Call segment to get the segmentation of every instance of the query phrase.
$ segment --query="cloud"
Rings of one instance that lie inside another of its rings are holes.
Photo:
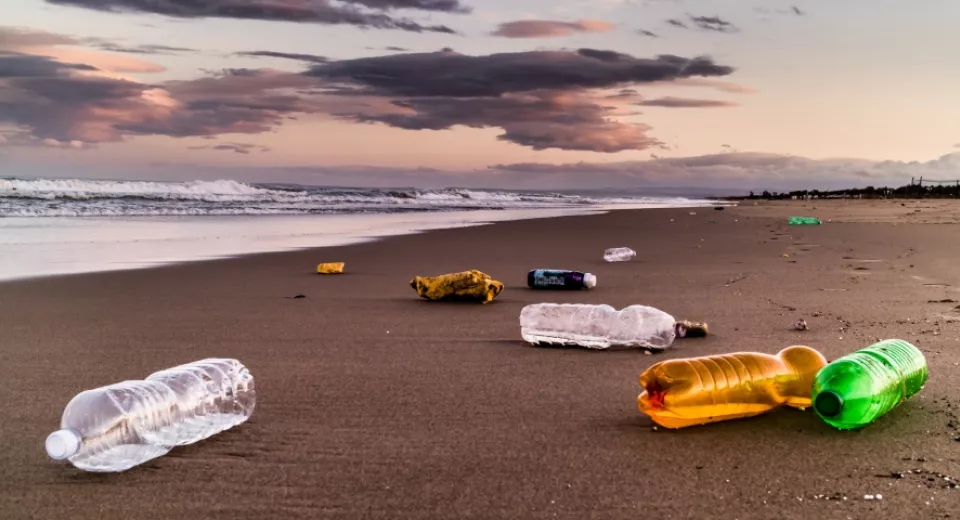
[[[473,56],[450,52],[405,54],[337,61],[312,67],[308,75],[330,82],[348,85],[360,92],[391,96],[408,96],[489,97],[541,89],[611,88],[626,84],[665,81],[696,76],[727,76],[735,70],[731,67],[717,64],[710,58],[700,57],[690,59],[672,55],[662,55],[652,59],[638,58],[617,52],[591,49],[580,49],[576,51],[534,51]]]
[[[758,93],[758,91],[752,88],[741,85],[737,83],[725,81],[706,78],[690,77],[686,78],[680,78],[668,83],[661,83],[661,85],[670,86],[678,86],[701,87],[713,88],[727,93],[748,94]]]
[[[46,57],[0,50],[0,78],[39,77],[67,76],[71,70],[76,71],[97,71],[95,67],[84,64],[62,63]]]
[[[330,61],[325,57],[311,54],[279,52],[273,51],[245,51],[234,53],[237,55],[255,57],[268,57],[294,60],[313,63],[324,63]]]
[[[114,13],[148,13],[188,19],[219,18],[292,22],[337,25],[351,25],[364,28],[383,29],[394,29],[415,32],[457,33],[453,29],[442,25],[425,26],[406,18],[396,18],[386,13],[393,10],[402,9],[461,14],[472,11],[458,0],[342,0],[334,2],[330,0],[101,0],[45,0],[50,4],[70,6]]]
[[[150,44],[131,46],[124,46],[112,43],[100,43],[96,45],[100,49],[112,52],[139,54],[173,54],[185,52],[195,52],[198,50],[189,48],[162,45]]]
[[[346,115],[342,117],[361,122],[377,122],[409,130],[443,130],[459,125],[475,128],[498,127],[505,131],[498,139],[538,150],[553,148],[611,153],[626,150],[642,149],[662,145],[659,141],[646,134],[650,129],[647,125],[625,123],[611,120],[612,111],[587,95],[555,91],[536,91],[520,94],[512,94],[496,97],[468,98],[451,98],[437,97],[411,98],[394,102],[410,112],[384,115],[374,114],[360,116]]]
[[[688,19],[693,25],[693,27],[703,31],[727,33],[732,33],[740,31],[734,24],[717,16],[698,16],[688,15]],[[665,20],[667,24],[682,29],[690,29],[689,25],[678,19],[673,18]]]
[[[689,59],[667,55],[651,59],[642,59],[611,51],[581,49],[577,51],[538,51],[471,56],[450,52],[408,54],[338,61],[312,67],[307,74],[339,88],[344,92],[391,99],[401,111],[388,114],[369,113],[356,115],[340,110],[337,117],[362,122],[376,122],[411,130],[439,130],[461,125],[476,128],[496,127],[505,130],[499,139],[539,150],[553,148],[611,153],[664,145],[648,135],[649,126],[620,121],[614,117],[631,114],[591,90],[694,76],[721,76],[733,72],[732,68],[716,64],[708,58]]]
[[[582,20],[574,22],[569,22],[546,20],[522,20],[502,23],[490,35],[511,38],[544,38],[568,36],[578,33],[606,32],[614,29],[615,25],[599,20]]]
[[[790,6],[790,10],[796,15],[799,16],[803,16],[806,14],[802,10],[795,6]]]
[[[6,27],[0,26],[0,49],[14,49],[28,47],[37,47],[61,45],[69,45],[77,43],[75,39],[67,36],[36,30],[18,27]]]
[[[956,148],[960,148],[960,143],[958,143],[953,146]]]
[[[716,16],[691,16],[690,19],[700,30],[727,33],[737,32],[739,29],[730,22],[722,19]]]
[[[674,108],[709,108],[732,107],[740,106],[738,103],[716,100],[710,100],[683,98],[669,96],[660,98],[642,101],[637,104],[647,106]]]
[[[223,143],[215,145],[193,146],[188,148],[192,150],[202,150],[225,151],[246,155],[252,151],[265,152],[271,151],[270,147],[248,143]]]
[[[98,75],[121,78],[120,74],[131,73],[153,73],[165,71],[165,67],[151,62],[126,56],[121,56],[78,47],[89,44],[107,49],[114,45],[95,38],[79,39],[69,36],[24,28],[0,26],[0,51],[16,52],[33,55],[47,56],[63,63],[83,63]],[[153,48],[157,49],[166,47],[145,45],[145,49]]]
[[[638,182],[645,182],[658,185],[689,186],[755,186],[774,189],[807,189],[833,186],[898,185],[911,177],[954,178],[960,169],[960,153],[948,154],[927,162],[875,161],[856,159],[813,159],[788,155],[766,153],[729,152],[717,154],[676,158],[662,158],[640,161],[606,162],[556,164],[534,163],[497,164],[489,167],[492,171],[556,177],[571,176],[589,178],[598,186],[601,182],[628,186]]]
[[[641,29],[638,29],[636,32],[641,35],[653,38],[659,38],[659,36],[653,32]]]
[[[0,124],[14,125],[37,138],[90,143],[117,141],[136,135],[162,135],[174,137],[206,137],[224,134],[254,134],[272,131],[291,119],[312,114],[360,123],[381,124],[408,130],[444,130],[459,126],[503,129],[499,139],[536,150],[552,148],[610,153],[664,146],[645,124],[623,119],[636,115],[636,98],[609,96],[609,91],[694,77],[728,76],[734,69],[704,57],[685,58],[668,54],[646,59],[606,50],[581,49],[577,51],[534,51],[473,56],[447,51],[412,54],[398,54],[313,64],[302,73],[263,69],[224,69],[199,78],[150,84],[114,78],[89,76],[87,65],[68,63],[42,56],[11,54],[0,61]],[[720,106],[716,102],[665,98],[649,101],[660,106]],[[293,55],[268,51],[248,51],[260,55],[289,57]]]

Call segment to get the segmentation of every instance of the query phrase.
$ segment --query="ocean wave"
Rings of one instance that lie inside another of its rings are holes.
[[[229,180],[179,182],[83,180],[78,179],[0,179],[0,216],[11,217],[155,216],[248,215],[263,215],[466,210],[581,207],[598,205],[651,204],[685,205],[694,201],[682,198],[582,196],[558,193],[544,193],[465,189],[461,188],[399,190],[347,188],[324,188],[269,184],[255,185]]]

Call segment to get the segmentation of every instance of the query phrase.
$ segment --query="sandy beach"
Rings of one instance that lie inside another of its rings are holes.
[[[655,209],[522,221],[388,238],[372,243],[175,265],[152,269],[56,277],[0,283],[0,517],[7,519],[434,519],[438,518],[505,519],[768,519],[947,518],[960,512],[960,492],[943,476],[960,480],[960,278],[959,203],[945,201],[743,202],[738,208]],[[672,431],[656,427],[636,409],[639,373],[658,360],[747,350],[773,353],[794,343],[815,347],[830,360],[886,337],[909,340],[924,352],[932,374],[923,392],[860,432],[836,432],[810,411],[780,410],[755,418]],[[77,392],[209,356],[236,357],[255,375],[259,401],[250,422],[122,473],[93,475],[47,459],[42,440],[58,426],[63,407]],[[653,305],[681,318],[708,321],[712,336],[680,341],[665,354],[534,348],[520,341],[518,315],[523,305],[542,301]],[[491,305],[422,301],[407,284],[414,275],[434,275],[468,269],[481,269],[508,286]],[[599,285],[592,291],[548,293],[525,288],[526,272],[540,267],[576,269],[596,273]],[[639,253],[633,262],[604,264],[602,250],[627,245]],[[321,261],[346,261],[347,275],[317,276],[313,268]],[[820,216],[824,226],[787,226],[789,215]],[[811,330],[798,332],[792,326],[802,316]]]

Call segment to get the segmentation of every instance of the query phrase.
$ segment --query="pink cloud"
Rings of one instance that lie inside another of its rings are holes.
[[[615,29],[616,25],[600,20],[584,20],[569,22],[546,20],[524,20],[502,23],[490,35],[512,38],[546,38],[567,36],[578,33],[589,33],[606,32]]]

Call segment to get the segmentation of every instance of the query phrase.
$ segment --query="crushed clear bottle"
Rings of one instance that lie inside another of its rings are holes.
[[[540,303],[525,306],[520,313],[521,334],[525,342],[537,345],[580,346],[593,349],[640,348],[659,350],[668,348],[678,335],[678,325],[673,316],[653,307],[633,305],[618,311],[609,305]]]
[[[57,460],[68,460],[79,469],[95,472],[114,472],[123,471],[166,454],[175,446],[196,442],[247,420],[254,410],[256,399],[254,378],[237,359],[211,358],[156,372],[144,380],[127,381],[81,392],[68,403],[61,419],[61,429],[50,434],[45,446],[49,456]]]
[[[603,256],[604,260],[608,262],[620,262],[632,260],[637,255],[636,251],[626,247],[618,247],[616,248],[610,248],[605,250]]]

